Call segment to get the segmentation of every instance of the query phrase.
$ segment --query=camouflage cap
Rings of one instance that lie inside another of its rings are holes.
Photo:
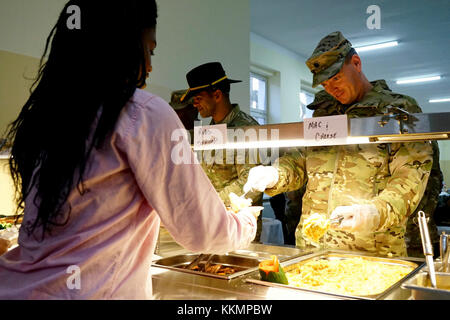
[[[351,43],[343,36],[341,32],[337,31],[326,36],[322,39],[320,41],[313,53],[305,63],[313,74],[313,82],[312,87],[315,87],[324,81],[329,79],[339,72],[344,62],[347,55],[352,48]]]
[[[185,90],[177,90],[172,92],[171,97],[171,101],[169,102],[169,106],[170,104],[174,110],[178,110],[182,109],[186,107],[190,104],[193,104],[193,96],[192,98],[188,100],[184,100],[182,103],[180,100],[181,98],[185,93],[187,89],[183,89]]]

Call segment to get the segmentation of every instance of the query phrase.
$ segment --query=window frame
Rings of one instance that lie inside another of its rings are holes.
[[[264,123],[260,123],[261,125],[263,124],[267,124],[268,122],[268,89],[269,81],[267,77],[263,75],[256,72],[251,71],[250,74],[249,78],[250,82],[250,115],[255,118],[262,118],[264,121]],[[264,103],[264,110],[263,110],[256,108],[256,109],[252,107],[252,78],[255,78],[265,83],[264,98],[265,96]]]

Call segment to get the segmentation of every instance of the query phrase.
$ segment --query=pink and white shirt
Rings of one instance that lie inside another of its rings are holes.
[[[52,228],[52,235],[47,235],[41,242],[39,228],[30,237],[22,226],[19,235],[19,246],[0,257],[0,299],[150,299],[152,295],[150,268],[161,221],[175,240],[190,251],[220,254],[248,246],[255,236],[257,220],[249,213],[234,214],[227,211],[200,165],[193,163],[194,156],[186,139],[182,139],[176,134],[183,126],[172,108],[159,97],[142,90],[138,89],[122,111],[113,132],[107,139],[103,148],[98,150],[94,148],[90,156],[84,178],[85,186],[90,191],[81,196],[76,188],[69,194],[68,203],[72,207],[67,225]],[[22,225],[35,220],[37,209],[33,202],[34,192],[26,200],[24,221]],[[80,285],[79,289],[70,284],[74,268],[79,270]],[[193,160],[180,163],[177,159],[181,150],[185,152],[184,157]]]

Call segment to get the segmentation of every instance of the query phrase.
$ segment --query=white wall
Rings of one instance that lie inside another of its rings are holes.
[[[311,84],[312,76],[309,70],[305,64],[306,58],[298,55],[254,33],[251,33],[250,40],[250,64],[262,69],[266,69],[274,73],[274,77],[269,77],[269,84],[271,88],[269,92],[269,123],[284,123],[300,121],[300,111],[299,94],[301,86],[301,81]]]
[[[243,80],[242,83],[232,85],[231,97],[232,102],[239,103],[244,111],[249,109],[249,59],[250,7],[249,0],[157,0],[158,10],[157,40],[158,44],[153,61],[153,71],[148,82],[147,90],[151,91],[168,100],[172,90],[186,88],[187,86],[185,75],[189,70],[200,64],[212,61],[221,61],[229,78]],[[47,37],[66,1],[62,0],[0,0],[0,50],[38,58],[42,55]],[[22,73],[23,69],[16,72]]]
[[[45,47],[45,41],[52,28],[56,22],[60,12],[67,1],[61,0],[40,0],[36,1],[30,0],[0,0],[0,50],[8,51],[34,57],[40,58]]]
[[[233,103],[239,103],[243,111],[249,111],[249,63],[250,47],[249,43],[250,25],[250,9],[249,0],[162,0],[158,1],[159,13],[157,32],[158,46],[153,60],[154,67],[147,87],[164,98],[169,99],[171,90],[187,88],[185,74],[190,70],[200,64],[213,61],[220,61],[229,77],[244,82],[231,85],[231,99]]]

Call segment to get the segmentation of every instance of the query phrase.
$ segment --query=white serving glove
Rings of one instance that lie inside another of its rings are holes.
[[[339,226],[335,227],[336,228],[351,232],[356,232],[363,233],[374,232],[379,225],[380,221],[380,215],[377,208],[371,204],[364,204],[362,205],[357,204],[349,206],[339,206],[334,209],[329,218],[332,219],[342,216],[344,217]]]
[[[244,192],[246,193],[250,191],[264,192],[265,189],[273,187],[277,183],[279,178],[278,171],[275,167],[269,166],[264,166],[260,165],[250,169],[247,181],[243,188]]]
[[[241,214],[244,212],[252,214],[255,218],[255,219],[259,219],[258,218],[261,212],[264,208],[263,206],[252,206],[250,207],[242,208],[241,210],[237,212],[237,214]]]

